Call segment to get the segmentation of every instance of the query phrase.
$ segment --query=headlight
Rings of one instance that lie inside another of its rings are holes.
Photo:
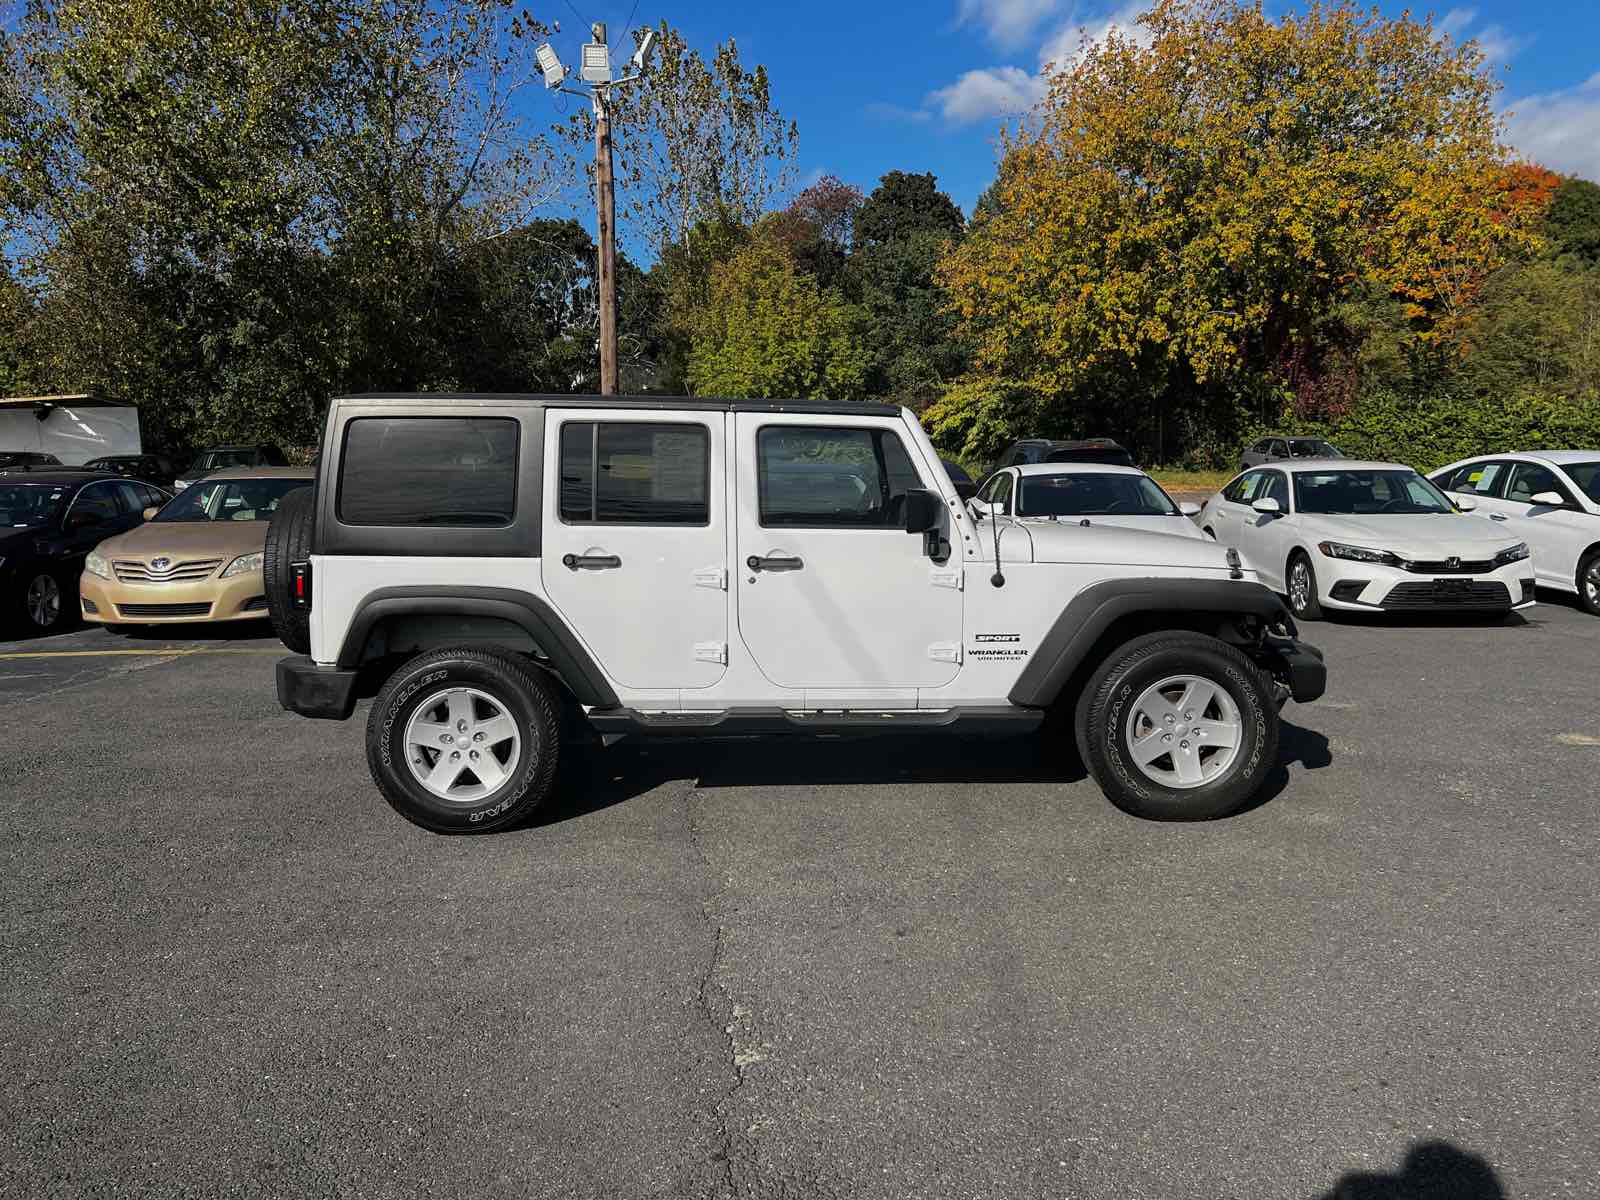
[[[97,552],[90,552],[85,559],[84,568],[88,572],[103,578],[109,579],[111,575],[109,564],[106,559]]]
[[[257,552],[236,557],[223,571],[220,578],[226,578],[240,574],[261,571],[263,563],[263,552]]]
[[[1320,542],[1318,548],[1324,555],[1332,558],[1387,565],[1399,565],[1400,559],[1390,552],[1334,542]]]
[[[1519,543],[1499,552],[1494,559],[1496,565],[1504,565],[1529,558],[1530,552],[1526,542]]]

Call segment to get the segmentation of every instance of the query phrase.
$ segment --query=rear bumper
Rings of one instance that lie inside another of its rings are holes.
[[[304,656],[292,656],[279,660],[276,665],[276,682],[279,703],[287,710],[312,719],[347,720],[355,708],[357,672],[330,666],[321,666]]]
[[[1287,697],[1299,703],[1308,703],[1321,697],[1326,691],[1327,673],[1323,653],[1317,648],[1292,637],[1283,637],[1269,634],[1265,637],[1255,658],[1287,692]]]

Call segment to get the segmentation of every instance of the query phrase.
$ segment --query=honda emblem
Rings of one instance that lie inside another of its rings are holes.
[[[1460,569],[1461,563],[1461,558],[1452,556],[1447,559],[1447,567],[1452,570],[1456,570]]]

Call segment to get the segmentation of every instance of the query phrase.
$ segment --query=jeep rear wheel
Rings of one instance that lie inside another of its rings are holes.
[[[409,661],[389,679],[374,702],[367,725],[367,755],[371,774],[386,799],[403,817],[424,828],[441,833],[491,832],[515,824],[543,805],[552,790],[559,746],[560,705],[555,686],[537,670],[514,656],[466,648],[431,651]]]
[[[298,654],[309,654],[309,613],[292,607],[290,569],[294,562],[307,560],[311,552],[311,536],[315,493],[311,487],[292,490],[280,499],[267,530],[263,554],[263,578],[269,618],[274,631],[287,648]]]
[[[1080,705],[1077,732],[1079,751],[1089,772],[1113,803],[1134,815],[1155,820],[1203,820],[1229,815],[1256,797],[1277,759],[1279,716],[1261,673],[1238,649],[1199,633],[1175,632],[1146,635],[1114,650],[1090,681]]]

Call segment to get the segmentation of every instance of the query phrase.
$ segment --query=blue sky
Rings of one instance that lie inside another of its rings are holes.
[[[997,133],[1008,110],[1013,112],[1037,95],[1039,65],[1055,46],[1076,46],[1080,27],[1097,34],[1111,21],[1127,23],[1144,5],[1126,0],[926,0],[925,4],[819,0],[803,3],[639,0],[637,22],[666,18],[703,50],[732,35],[746,64],[766,63],[780,110],[800,122],[799,182],[831,173],[869,190],[886,170],[931,171],[967,211],[994,174]],[[1437,24],[1458,38],[1477,38],[1504,81],[1503,106],[1511,112],[1510,140],[1522,153],[1556,170],[1600,180],[1600,0],[1481,0],[1432,6]],[[575,58],[580,25],[576,15],[609,22],[616,45],[635,0],[561,0],[546,11],[562,20],[562,54]],[[1396,15],[1408,5],[1384,1],[1380,7]],[[1413,12],[1431,11],[1427,3],[1413,3]],[[1269,12],[1288,7],[1268,0]]]

